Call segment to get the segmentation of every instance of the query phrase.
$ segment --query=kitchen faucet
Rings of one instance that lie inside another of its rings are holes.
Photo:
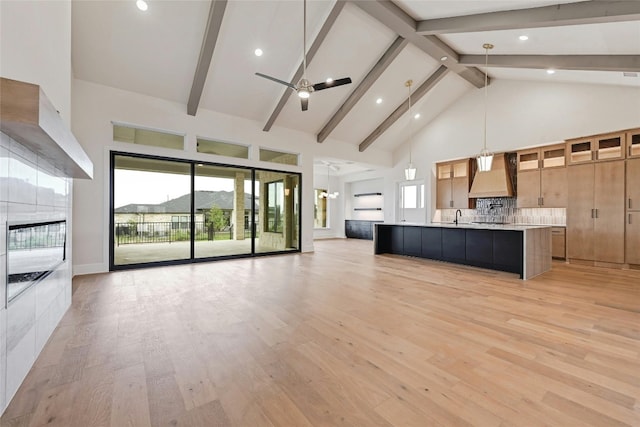
[[[456,210],[454,223],[457,225],[458,223],[458,215],[459,213],[461,218],[462,217],[462,213],[460,209],[459,209],[457,210]]]

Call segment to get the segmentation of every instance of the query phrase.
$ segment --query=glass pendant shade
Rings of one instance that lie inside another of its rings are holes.
[[[485,172],[490,171],[492,167],[493,155],[487,149],[483,149],[480,154],[477,158],[477,165],[480,172]]]
[[[412,163],[409,163],[407,167],[405,168],[404,172],[405,176],[405,180],[410,181],[410,180],[414,180],[416,175],[416,169]]]

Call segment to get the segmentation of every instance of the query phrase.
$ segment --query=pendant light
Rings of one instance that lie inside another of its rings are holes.
[[[409,133],[410,131],[409,140],[409,162],[407,166],[404,171],[405,176],[405,180],[410,181],[415,179],[416,173],[416,169],[412,162],[412,126],[412,119],[413,117],[411,111],[411,88],[413,81],[409,79],[405,82],[405,86],[409,89],[408,103],[409,119]]]
[[[332,192],[334,193],[329,192],[330,185],[330,181],[329,172],[331,167],[331,163],[327,163],[327,190],[320,193],[318,197],[322,199],[330,198],[331,199],[335,199],[339,196],[339,192]]]
[[[484,87],[485,91],[485,100],[484,123],[484,136],[483,138],[484,142],[482,150],[477,158],[477,164],[480,172],[490,171],[492,166],[493,157],[493,153],[489,152],[486,145],[487,135],[487,112],[488,104],[487,106],[488,92],[488,51],[494,47],[491,43],[486,43],[482,46],[485,50],[485,83]]]

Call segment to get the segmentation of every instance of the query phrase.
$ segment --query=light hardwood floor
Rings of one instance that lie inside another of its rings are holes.
[[[552,271],[524,283],[514,275],[390,255],[373,256],[371,242],[354,240],[317,241],[315,254],[300,254],[84,276],[74,279],[74,302],[0,421],[2,427],[54,425],[67,427],[184,426],[556,426],[640,426],[640,271],[612,270],[554,263]]]

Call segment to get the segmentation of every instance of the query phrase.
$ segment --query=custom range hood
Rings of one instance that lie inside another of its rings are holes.
[[[476,171],[469,194],[469,198],[511,197],[513,196],[513,188],[512,181],[509,174],[509,169],[507,163],[507,159],[504,153],[500,154],[495,154],[491,170],[484,172]]]

